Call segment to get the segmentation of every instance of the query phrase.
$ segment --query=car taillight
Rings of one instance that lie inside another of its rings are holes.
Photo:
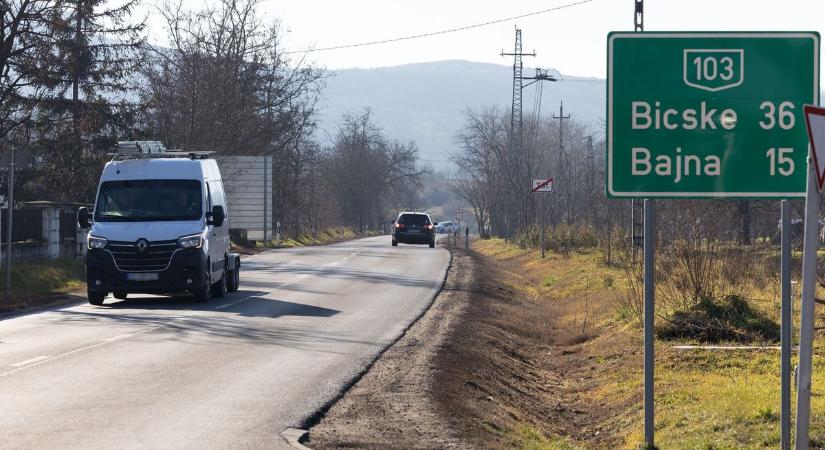
[[[405,226],[405,225],[400,223],[396,223],[395,226],[398,229],[404,228]]]
[[[433,225],[431,224],[426,224],[425,227],[426,229],[431,230],[433,229]]]

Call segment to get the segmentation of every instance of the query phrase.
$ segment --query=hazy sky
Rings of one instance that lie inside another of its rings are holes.
[[[605,77],[605,35],[610,31],[625,31],[633,29],[633,0],[594,0],[589,3],[514,21],[437,36],[396,43],[357,48],[310,53],[310,60],[328,69],[389,66],[417,62],[457,59],[512,65],[512,59],[499,56],[501,50],[512,51],[515,25],[523,29],[524,51],[537,51],[538,57],[525,59],[525,65],[556,68],[569,75]],[[518,15],[573,3],[579,0],[523,0],[518,2],[453,0],[424,0],[408,1],[386,0],[263,0],[260,13],[267,19],[280,18],[284,29],[284,48],[290,50],[324,47],[386,39],[459,27]],[[646,31],[675,30],[792,30],[821,31],[825,22],[825,0],[645,0],[645,27]],[[150,14],[150,36],[163,36],[156,15]],[[196,7],[204,4],[204,0],[183,0],[185,5]],[[149,39],[159,44],[164,42],[155,37]]]

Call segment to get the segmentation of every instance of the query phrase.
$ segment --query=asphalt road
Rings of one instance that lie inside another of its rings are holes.
[[[295,427],[332,398],[425,309],[441,286],[450,257],[446,250],[424,246],[391,247],[388,236],[319,247],[272,251],[244,258],[240,291],[201,305],[188,299],[139,296],[120,301],[108,297],[104,306],[82,305],[0,320],[0,448],[288,448],[279,434],[288,427]]]

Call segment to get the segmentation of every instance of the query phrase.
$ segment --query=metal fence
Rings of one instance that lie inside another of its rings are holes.
[[[12,227],[12,242],[24,242],[28,241],[32,242],[43,241],[43,210],[38,208],[14,209],[12,217],[13,222]],[[2,209],[0,215],[0,242],[7,243],[7,225],[8,209]]]

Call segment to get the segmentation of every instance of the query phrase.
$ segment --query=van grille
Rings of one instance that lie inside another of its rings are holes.
[[[144,252],[140,252],[135,242],[114,241],[110,241],[107,248],[113,256],[116,264],[119,270],[127,272],[144,271],[161,271],[167,269],[173,254],[178,248],[177,240],[170,241],[161,241],[149,242],[149,246]]]

